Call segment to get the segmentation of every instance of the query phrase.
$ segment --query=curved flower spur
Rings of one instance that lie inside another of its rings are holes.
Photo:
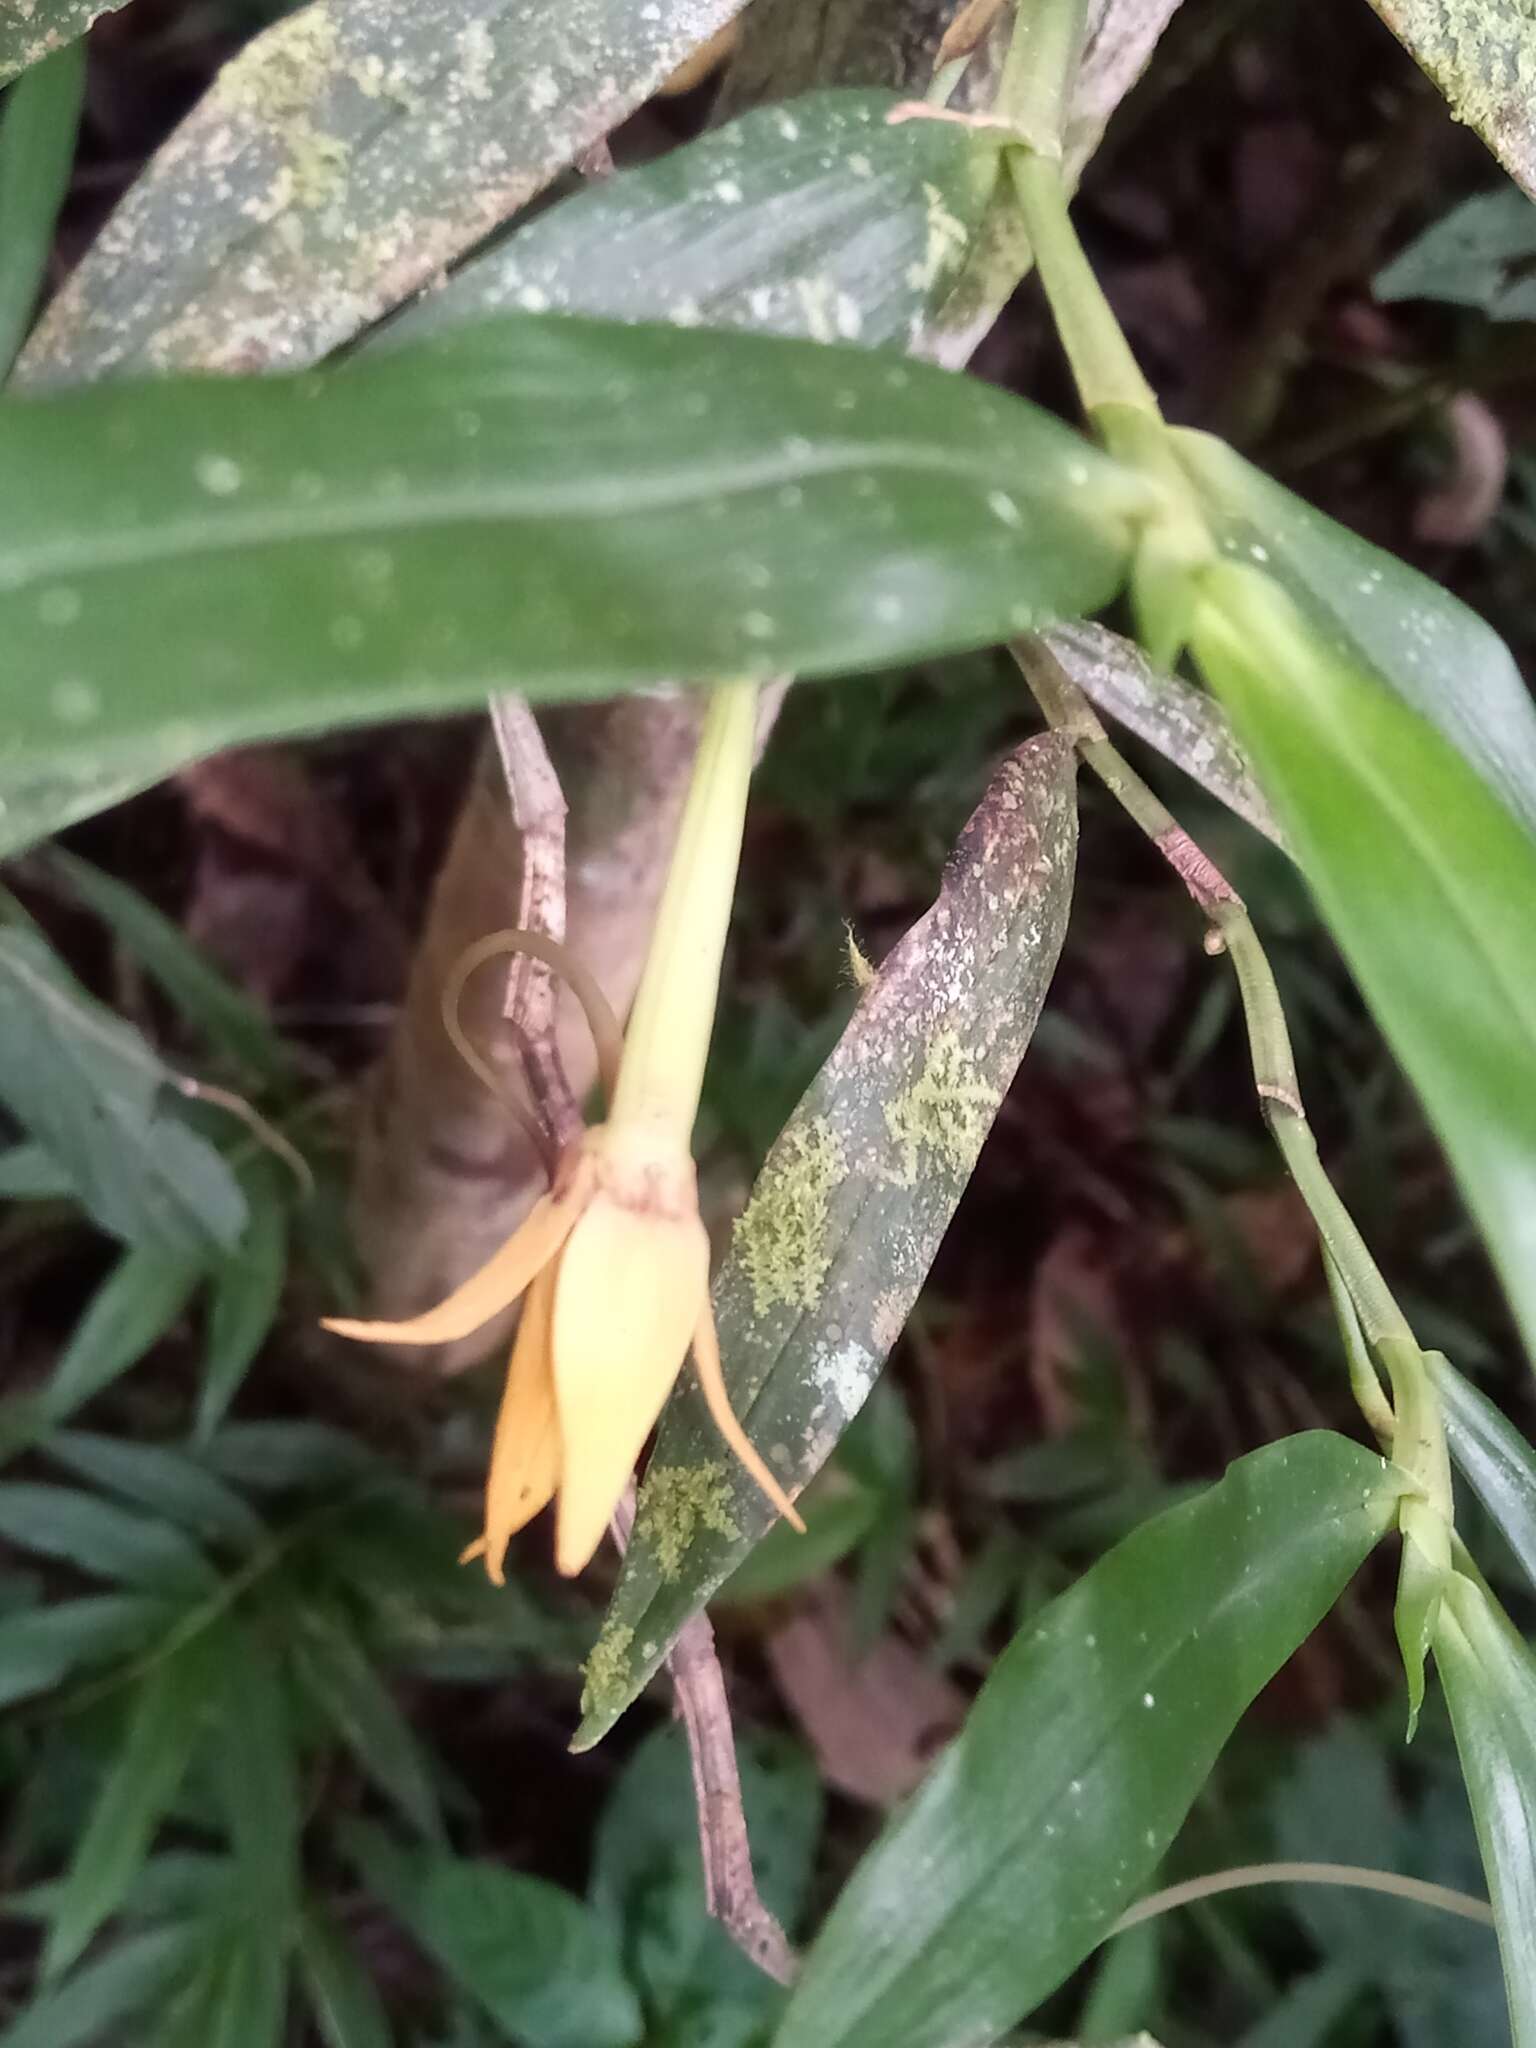
[[[565,1576],[581,1571],[593,1555],[690,1348],[709,1412],[727,1444],[769,1499],[797,1529],[804,1526],[783,1488],[745,1435],[726,1394],[708,1283],[709,1253],[691,1148],[739,856],[756,721],[757,687],[743,683],[718,687],[709,704],[676,846],[627,1035],[622,1042],[591,979],[571,973],[602,1054],[609,1115],[567,1147],[555,1166],[551,1187],[497,1254],[437,1307],[403,1322],[326,1319],[325,1328],[367,1343],[433,1343],[461,1341],[520,1296],[525,1297],[495,1431],[482,1535],[463,1555],[483,1557],[490,1579],[501,1584],[511,1536],[556,1499],[556,1565]],[[493,952],[520,947],[528,935],[507,932],[480,942],[461,964],[452,991]]]

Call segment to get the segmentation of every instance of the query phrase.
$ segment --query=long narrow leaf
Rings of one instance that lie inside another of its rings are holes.
[[[183,1532],[168,1522],[133,1512],[76,1488],[33,1482],[0,1482],[0,1535],[38,1554],[57,1557],[92,1575],[160,1594],[206,1592],[217,1583],[212,1567]]]
[[[0,928],[0,1099],[66,1168],[86,1208],[101,1227],[131,1243],[153,1242],[178,1253],[233,1245],[245,1221],[244,1201],[224,1159],[178,1114],[171,1076],[141,1035],[81,989],[36,932],[16,926]],[[0,736],[0,783],[16,722],[8,707],[5,736]],[[0,407],[0,443],[6,415]]]
[[[207,1044],[271,1086],[292,1087],[298,1072],[294,1057],[266,1015],[250,996],[226,979],[176,923],[126,883],[61,848],[51,848],[38,863],[108,925],[130,958],[138,963],[174,1003],[185,1021]]]
[[[55,1431],[44,1446],[47,1457],[71,1471],[201,1539],[225,1542],[247,1551],[261,1543],[266,1533],[259,1517],[233,1489],[184,1454],[168,1448],[80,1431]]]
[[[1047,735],[1003,762],[949,862],[937,902],[893,951],[769,1155],[713,1293],[731,1402],[787,1485],[799,1489],[818,1471],[870,1392],[912,1306],[1037,1021],[1065,933],[1076,856],[1074,761],[1064,741]],[[744,1558],[775,1517],[756,1488],[724,1451],[697,1388],[685,1382],[668,1406],[640,1495],[637,1524],[589,1671],[579,1748],[599,1740],[656,1669],[678,1628]]]
[[[463,267],[442,287],[408,309],[386,336],[414,335],[495,311],[547,308],[631,320],[665,320],[861,344],[912,343],[955,280],[997,174],[997,135],[939,122],[890,123],[896,94],[829,90],[752,112],[653,162],[589,186]]]
[[[423,1834],[436,1839],[443,1833],[437,1798],[421,1748],[377,1668],[341,1617],[317,1606],[306,1611],[291,1644],[296,1679],[324,1714],[372,1782]]]
[[[1536,1451],[1493,1403],[1459,1374],[1441,1354],[1431,1353],[1427,1356],[1443,1406],[1448,1446],[1455,1464],[1489,1513],[1531,1581],[1536,1587]]]
[[[128,365],[252,370],[305,364],[346,340],[442,272],[654,92],[671,70],[737,12],[742,0],[561,0],[458,0],[446,11],[407,0],[316,0],[258,36],[231,62],[133,188],[53,306],[21,365],[32,381],[80,380]]]
[[[1246,1704],[1317,1624],[1391,1520],[1400,1489],[1382,1461],[1338,1436],[1314,1432],[1242,1458],[1216,1487],[1134,1531],[1014,1642],[995,1666],[956,1742],[857,1869],[816,1942],[774,2042],[783,2048],[940,2048],[992,2041],[1051,1992],[1093,1947],[1150,1878]]]
[[[196,1639],[151,1666],[138,1688],[122,1746],[112,1760],[92,1813],[75,1849],[49,1933],[44,1956],[44,1978],[56,1978],[76,1960],[104,1920],[118,1908],[144,1862],[155,1829],[184,1776],[205,1709],[208,1666],[203,1639]]]
[[[457,1859],[435,1852],[406,1855],[375,1829],[354,1828],[347,1836],[348,1850],[366,1882],[434,1956],[451,1979],[477,2001],[509,2039],[529,2048],[634,2048],[644,2033],[639,2003],[622,1970],[616,1939],[601,1916],[570,1894],[544,1880],[483,1862]]]
[[[9,92],[0,118],[0,378],[8,373],[35,310],[51,252],[58,213],[68,188],[85,82],[85,50],[76,43],[45,59]],[[0,54],[4,51],[6,28],[0,23]]]
[[[189,1966],[199,1947],[199,1929],[184,1923],[142,1932],[116,1943],[100,1958],[43,1993],[0,2033],[0,2048],[79,2048],[113,2038],[126,2039],[122,2026],[156,2000]]]
[[[93,20],[123,4],[125,0],[30,0],[13,0],[0,15],[0,84],[41,63],[83,36]]]
[[[314,2019],[326,2048],[391,2048],[392,2039],[383,2002],[364,1963],[320,1903],[312,1904],[305,1913],[300,1934],[300,1962]]]
[[[1179,431],[1172,441],[1198,488],[1224,546],[1238,560],[1262,564],[1298,605],[1331,655],[1373,679],[1436,728],[1530,831],[1536,834],[1536,705],[1504,642],[1480,617],[1440,585],[1319,512],[1209,434]]]
[[[1492,1253],[1532,1356],[1536,1359],[1536,975],[1536,843],[1458,750],[1424,717],[1331,645],[1263,572],[1231,568],[1212,573],[1194,628],[1197,654],[1228,709],[1321,907],[1383,1030],[1425,1103]]]
[[[604,695],[676,675],[839,673],[985,642],[1102,605],[1118,588],[1147,487],[1038,410],[966,379],[866,352],[775,338],[509,315],[306,378],[180,380],[0,406],[0,465],[13,483],[0,513],[0,620],[12,673],[23,677],[0,738],[0,783],[43,765],[169,742],[186,756],[240,739],[466,704],[515,678],[531,697]]]
[[[106,1662],[143,1647],[163,1633],[179,1612],[174,1604],[148,1595],[106,1594],[67,1601],[0,1617],[0,1706],[49,1690],[78,1669]]]
[[[1515,2048],[1532,2048],[1536,2041],[1536,1950],[1530,1937],[1536,1916],[1536,1658],[1476,1585],[1458,1575],[1445,1598],[1435,1641],[1435,1658],[1450,1708],[1463,1773],[1476,1824],[1499,1936]]]
[[[1457,118],[1477,130],[1513,176],[1536,198],[1536,117],[1529,83],[1536,70],[1536,20],[1525,0],[1371,0],[1374,7],[1444,94]]]

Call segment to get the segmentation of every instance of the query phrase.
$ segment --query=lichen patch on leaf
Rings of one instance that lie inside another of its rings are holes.
[[[1457,118],[1478,131],[1514,177],[1536,196],[1536,16],[1529,0],[1372,0],[1378,12],[1444,94]]]
[[[925,1146],[953,1173],[967,1173],[988,1131],[997,1106],[997,1092],[953,1029],[938,1032],[927,1045],[922,1071],[911,1087],[884,1106],[885,1123],[899,1155],[883,1176],[891,1185],[912,1186],[917,1182],[921,1151]]]
[[[653,1551],[664,1579],[676,1578],[689,1545],[698,1529],[707,1529],[732,1542],[740,1532],[729,1511],[731,1484],[726,1466],[721,1460],[707,1460],[697,1464],[648,1470],[635,1536]]]
[[[601,1712],[608,1703],[622,1696],[627,1688],[630,1654],[635,1630],[628,1625],[611,1623],[603,1628],[585,1664],[582,1706],[584,1713]]]
[[[751,1284],[755,1312],[761,1315],[777,1305],[814,1308],[831,1259],[827,1230],[831,1194],[848,1171],[843,1143],[824,1117],[790,1129],[772,1151],[746,1211],[737,1223],[732,1248]]]

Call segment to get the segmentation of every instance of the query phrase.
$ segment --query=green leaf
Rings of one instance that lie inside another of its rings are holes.
[[[234,1484],[251,1491],[275,1493],[353,1489],[370,1475],[378,1476],[383,1471],[377,1460],[355,1437],[322,1423],[303,1421],[225,1423],[202,1449],[207,1464]]]
[[[68,1171],[88,1212],[102,1228],[131,1243],[155,1243],[180,1253],[234,1244],[245,1222],[245,1209],[237,1184],[221,1156],[171,1107],[173,1077],[139,1033],[81,990],[36,933],[18,926],[0,927],[0,1098]],[[0,740],[0,782],[4,779],[5,740]]]
[[[0,1151],[0,1200],[39,1200],[75,1198],[75,1183],[57,1160],[40,1145],[23,1141]]]
[[[116,749],[109,765],[83,757],[36,762],[25,768],[5,769],[3,776],[3,809],[0,813],[0,861],[57,831],[122,802],[166,777],[187,759],[178,749],[162,741],[135,749]]]
[[[45,1441],[45,1455],[74,1473],[204,1540],[222,1541],[247,1552],[261,1544],[267,1534],[259,1518],[244,1500],[221,1480],[182,1453],[163,1447],[79,1431],[56,1431]]]
[[[1536,76],[1536,20],[1525,0],[1372,0],[1372,5],[1446,97],[1456,118],[1477,131],[1517,182],[1536,195],[1536,114],[1533,109],[1532,79]]]
[[[1436,1663],[1450,1709],[1462,1770],[1472,1808],[1496,1919],[1515,2048],[1532,2048],[1536,2041],[1536,1951],[1529,1936],[1536,1919],[1536,1743],[1536,1659],[1479,1587],[1457,1574],[1443,1599],[1435,1646]]]
[[[363,1878],[448,1974],[520,2048],[633,2048],[644,2032],[639,2003],[622,1970],[615,1941],[601,1917],[568,1893],[540,1879],[487,1863],[460,1860],[435,1852],[405,1855],[377,1828],[347,1828],[344,1845]]]
[[[206,1255],[201,1251],[167,1250],[155,1243],[128,1249],[92,1295],[36,1405],[43,1421],[60,1422],[136,1363],[178,1322],[205,1269]]]
[[[326,2048],[391,2048],[392,2038],[385,2009],[377,1988],[361,1958],[319,1900],[306,1908],[300,1931],[299,1960],[314,2020]]]
[[[1083,622],[1054,627],[1042,636],[1055,659],[1097,707],[1157,749],[1216,798],[1277,845],[1283,844],[1274,816],[1221,709],[1207,694],[1172,674],[1158,669],[1134,643],[1096,624]]]
[[[254,1162],[241,1177],[249,1214],[242,1245],[219,1260],[213,1270],[207,1342],[194,1431],[196,1442],[205,1446],[220,1425],[276,1320],[286,1280],[289,1218],[284,1181],[288,1170],[269,1158]]]
[[[1320,1432],[1289,1439],[1236,1462],[1218,1485],[1134,1531],[1015,1640],[994,1668],[959,1737],[857,1869],[811,1951],[776,2039],[779,2048],[947,2048],[960,2041],[991,2041],[1034,2007],[1087,1955],[1150,1878],[1243,1709],[1323,1616],[1394,1515],[1399,1482],[1384,1462],[1341,1438]]]
[[[1331,658],[1371,678],[1437,729],[1529,829],[1536,834],[1536,705],[1505,644],[1483,620],[1444,588],[1311,507],[1210,435],[1177,429],[1170,437],[1224,549],[1237,560],[1261,564],[1298,606]]]
[[[154,2037],[155,2048],[276,2048],[283,2033],[287,2000],[287,1940],[281,1923],[245,1923],[210,1927],[199,1968],[194,1978],[159,2016]]]
[[[77,1489],[42,1483],[0,1482],[0,1535],[28,1550],[65,1560],[86,1573],[164,1594],[206,1592],[217,1584],[217,1576],[205,1558],[180,1530],[163,1521],[136,1514]]]
[[[1359,2002],[1364,1987],[1359,1973],[1352,1965],[1330,1962],[1291,1983],[1266,2014],[1239,2037],[1235,2048],[1324,2048],[1337,2038],[1336,2030],[1341,2019]]]
[[[1093,2048],[1125,2037],[1127,2028],[1138,2025],[1156,2005],[1161,1974],[1161,1927],[1154,1921],[1129,1929],[1106,1944],[1076,2026],[1080,2048]]]
[[[752,2040],[760,2040],[764,2021],[783,1995],[707,1914],[688,1746],[679,1727],[656,1729],[636,1750],[605,1805],[595,1840],[589,1898],[622,1943],[625,1967],[642,1996],[653,2027],[722,2048],[721,2025],[741,2025]],[[755,1877],[762,1901],[790,1929],[806,1902],[822,1820],[823,1798],[816,1769],[802,1748],[781,1739],[742,1737],[737,1741],[742,1793]]]
[[[750,335],[509,316],[303,378],[173,380],[0,407],[0,460],[14,487],[0,513],[0,620],[14,674],[25,676],[0,741],[0,785],[73,756],[108,766],[117,751],[170,742],[186,757],[239,740],[470,704],[515,675],[528,697],[605,695],[677,675],[837,674],[970,646],[1101,605],[1117,590],[1147,486],[1040,411],[971,380],[863,351]]]
[[[248,1619],[220,1629],[217,1659],[219,1718],[214,1733],[214,1777],[235,1857],[238,1915],[250,1925],[283,1926],[295,1910],[299,1873],[300,1808],[297,1749],[281,1667],[271,1645]]]
[[[1387,1039],[1420,1094],[1501,1274],[1531,1355],[1536,1359],[1536,976],[1536,838],[1524,831],[1463,758],[1424,717],[1318,638],[1313,627],[1259,571],[1224,568],[1208,574],[1193,641],[1207,675],[1226,703],[1306,877]]]
[[[441,1838],[443,1827],[436,1794],[421,1747],[378,1670],[342,1617],[312,1604],[301,1612],[289,1638],[295,1676],[379,1791],[426,1837]]]
[[[1536,283],[1528,276],[1531,259],[1536,256],[1536,205],[1519,189],[1502,185],[1497,191],[1480,194],[1451,209],[1399,253],[1372,281],[1373,296],[1387,303],[1421,298],[1474,307],[1496,321],[1536,320]]]
[[[69,185],[85,81],[85,49],[77,42],[48,57],[12,88],[0,113],[0,378],[8,373],[32,319],[46,275],[58,214]],[[6,74],[10,29],[0,23],[0,78]],[[35,11],[28,30],[35,29]]]
[[[204,1638],[198,1637],[151,1665],[136,1688],[123,1742],[112,1759],[89,1820],[77,1844],[50,1929],[44,1957],[44,1978],[57,1978],[77,1959],[102,1923],[121,1905],[143,1864],[156,1827],[183,1779],[205,1712],[210,1671]]]
[[[128,955],[154,979],[191,1027],[206,1043],[270,1086],[292,1088],[298,1075],[295,1059],[262,1009],[214,967],[180,927],[134,889],[64,849],[51,847],[37,864],[108,925]]]
[[[543,308],[629,320],[665,320],[864,344],[912,344],[954,283],[995,181],[999,156],[996,135],[940,122],[889,123],[896,94],[828,90],[753,111],[650,163],[591,184],[458,271],[445,286],[409,308],[389,334],[414,335],[487,312]]]
[[[127,367],[257,371],[312,362],[433,280],[648,98],[685,57],[737,13],[742,0],[675,0],[652,11],[632,0],[325,0],[276,23],[232,60],[140,178],[51,307],[21,364],[32,383],[82,380]]]
[[[1456,1466],[1482,1502],[1531,1581],[1536,1587],[1536,1451],[1493,1404],[1458,1373],[1441,1353],[1431,1352],[1425,1354],[1441,1402],[1448,1446]]]
[[[42,1994],[0,2033],[0,2048],[86,2048],[84,2044],[125,2039],[120,2026],[157,1999],[186,1968],[197,1952],[201,1930],[194,1925],[184,1924],[142,1932],[115,1943],[102,1957]]]
[[[1004,760],[950,860],[937,902],[896,947],[770,1153],[713,1294],[732,1406],[792,1488],[807,1484],[865,1400],[913,1304],[1037,1020],[1065,932],[1074,870],[1076,821],[1073,757],[1065,740],[1045,735]],[[685,1382],[669,1403],[640,1495],[636,1528],[587,1675],[586,1715],[575,1739],[579,1748],[599,1740],[656,1670],[678,1628],[741,1562],[776,1517],[722,1446],[695,1387]]]
[[[6,1615],[0,1622],[0,1706],[52,1689],[79,1668],[105,1663],[139,1649],[163,1634],[180,1610],[166,1601],[142,1595],[97,1595]]]

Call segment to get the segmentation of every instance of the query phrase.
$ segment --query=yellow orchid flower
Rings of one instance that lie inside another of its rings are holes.
[[[560,1158],[551,1187],[504,1246],[439,1306],[405,1322],[327,1320],[326,1329],[371,1343],[459,1342],[522,1295],[524,1302],[496,1427],[486,1498],[484,1534],[463,1555],[483,1556],[489,1576],[499,1585],[510,1538],[554,1499],[557,1503],[556,1565],[563,1575],[579,1573],[594,1553],[690,1347],[709,1412],[727,1443],[772,1503],[799,1529],[804,1526],[779,1482],[746,1437],[728,1402],[708,1286],[708,1240],[699,1212],[691,1139],[717,993],[753,752],[757,690],[731,683],[712,697],[672,864],[619,1066],[607,1121],[585,1132]]]

